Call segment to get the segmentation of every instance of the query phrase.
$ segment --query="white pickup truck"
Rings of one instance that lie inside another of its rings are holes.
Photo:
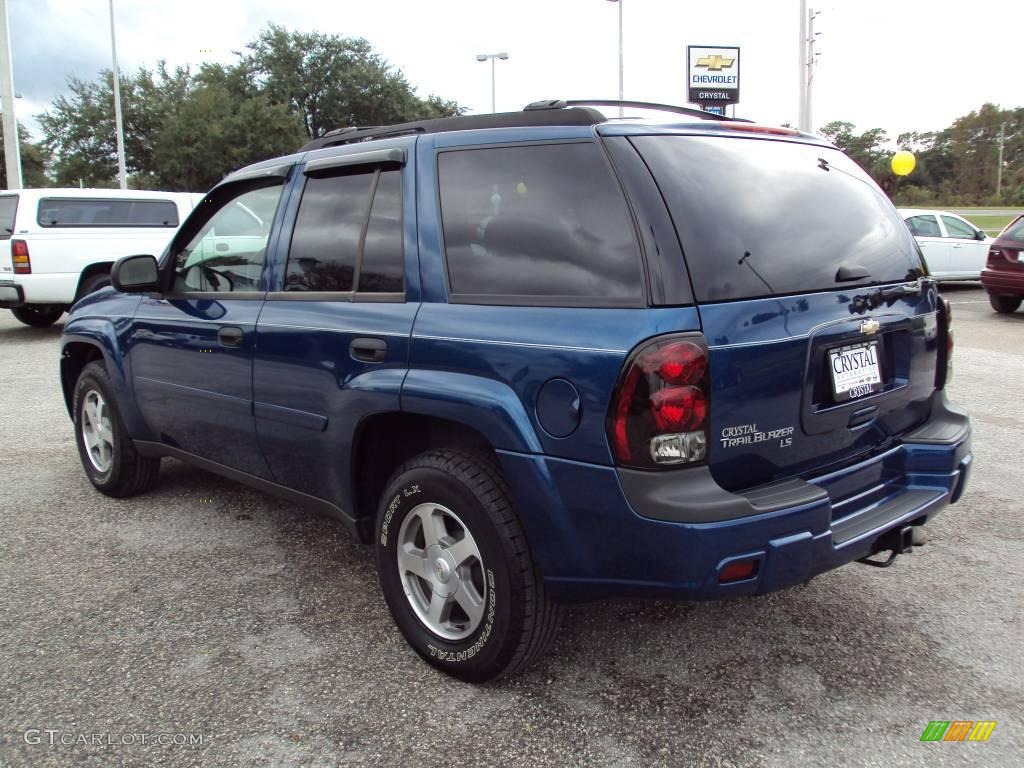
[[[0,308],[9,308],[18,320],[30,326],[43,327],[51,325],[79,298],[109,284],[109,272],[113,262],[122,256],[143,253],[159,256],[183,220],[203,198],[202,194],[186,193],[84,189],[25,189],[0,193]]]

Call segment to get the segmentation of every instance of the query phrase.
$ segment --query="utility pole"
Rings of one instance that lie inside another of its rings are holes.
[[[807,20],[807,36],[806,40],[807,54],[805,96],[805,119],[806,127],[802,130],[813,131],[813,90],[814,72],[816,64],[816,57],[821,54],[816,54],[814,49],[817,35],[822,33],[814,33],[814,21],[816,16],[821,13],[812,9],[808,9]]]
[[[9,29],[7,0],[0,0],[0,74],[0,109],[2,109],[2,120],[4,139],[4,149],[7,180],[7,189],[22,189],[22,172],[20,154],[20,146],[15,109],[15,94],[13,84],[13,73]]]
[[[806,91],[807,65],[807,0],[800,0],[799,4],[800,20],[799,49],[799,110],[797,124],[800,131],[808,131]]]
[[[997,172],[996,181],[996,196],[1001,197],[1001,187],[1003,163],[1004,146],[1005,138],[1005,122],[1000,125],[998,152]]]
[[[119,186],[123,190],[127,189],[126,167],[119,83],[119,72],[117,58],[113,0],[109,0],[112,58],[113,99],[114,103]]]

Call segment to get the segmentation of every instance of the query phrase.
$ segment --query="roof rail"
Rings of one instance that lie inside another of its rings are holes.
[[[490,128],[572,125],[586,126],[606,122],[606,117],[598,110],[581,107],[573,107],[565,109],[538,110],[474,115],[466,115],[409,122],[387,126],[367,127],[347,127],[333,130],[307,143],[299,151],[305,151],[376,139],[422,133],[433,133]]]
[[[750,122],[749,120],[711,113],[701,109],[649,102],[601,99],[585,100],[547,100],[534,102],[525,106],[524,111],[559,110],[569,108],[586,106],[615,107],[628,107],[654,110],[680,114],[707,120],[723,121]]]

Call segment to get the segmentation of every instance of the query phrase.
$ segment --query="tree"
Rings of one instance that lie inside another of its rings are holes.
[[[290,111],[300,116],[307,135],[314,138],[338,127],[385,125],[419,119],[449,116],[461,113],[458,104],[432,96],[420,100],[402,74],[376,53],[365,39],[315,33],[290,32],[284,27],[271,24],[255,40],[247,45],[248,53],[241,55],[239,67],[251,92],[264,94],[273,103],[287,105]]]
[[[291,153],[305,141],[301,124],[283,105],[270,103],[263,94],[243,99],[222,85],[203,85],[192,91],[162,127],[154,154],[156,187],[185,190],[206,190],[213,186],[226,174],[238,168],[266,158]]]
[[[50,181],[46,174],[46,164],[49,158],[47,150],[44,146],[32,142],[30,133],[22,124],[18,123],[18,128],[23,186],[30,188],[45,187],[50,185]],[[3,150],[3,131],[0,125],[0,188],[6,189],[8,185],[6,170],[6,156]]]

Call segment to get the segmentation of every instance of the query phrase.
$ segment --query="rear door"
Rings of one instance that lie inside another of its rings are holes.
[[[906,219],[907,225],[916,238],[929,269],[930,273],[938,277],[944,277],[953,272],[952,255],[952,243],[944,237],[937,218],[934,214],[915,214]]]
[[[943,213],[940,217],[950,249],[950,271],[965,279],[977,279],[986,262],[989,248],[988,239],[982,232],[979,240],[979,230],[960,217]]]
[[[708,460],[717,482],[734,491],[793,476],[810,476],[893,444],[899,435],[926,419],[935,382],[937,355],[936,293],[927,281],[917,282],[924,272],[911,232],[876,185],[845,154],[825,146],[780,139],[674,135],[631,138],[651,170],[670,209],[682,245],[709,350],[712,389]]]
[[[269,294],[258,322],[253,378],[255,419],[258,438],[276,482],[352,511],[348,472],[354,435],[361,420],[374,411],[399,411],[399,393],[407,365],[412,324],[419,306],[415,236],[415,199],[412,169],[404,160],[413,153],[415,138],[404,138],[369,152],[358,146],[321,152],[306,163],[289,203]]]

